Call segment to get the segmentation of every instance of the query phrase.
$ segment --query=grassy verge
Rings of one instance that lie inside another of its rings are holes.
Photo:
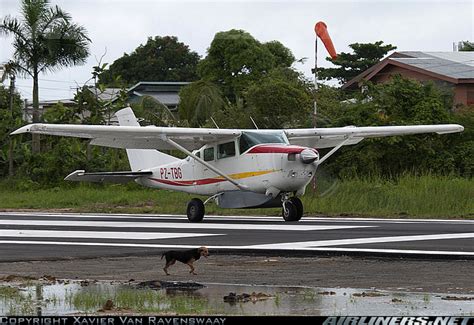
[[[468,179],[426,175],[428,176],[404,176],[394,182],[378,178],[335,181],[313,190],[309,186],[303,201],[307,215],[345,215],[397,217],[450,218],[474,219],[474,180]],[[75,187],[70,187],[21,191],[2,186],[0,190],[0,210],[13,209],[68,209],[74,212],[161,213],[171,213],[184,214],[187,201],[193,197],[187,194],[143,188],[138,186],[128,186],[118,185],[100,186],[83,185]],[[247,214],[280,215],[280,209],[233,210],[217,208],[213,203],[206,206],[206,214]]]

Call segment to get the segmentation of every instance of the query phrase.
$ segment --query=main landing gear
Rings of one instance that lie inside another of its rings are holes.
[[[303,214],[303,205],[301,201],[298,197],[293,197],[289,198],[287,197],[283,197],[282,200],[282,215],[285,221],[292,222],[298,221],[302,218]]]
[[[187,209],[187,216],[189,221],[192,222],[201,222],[203,219],[205,213],[205,209],[203,201],[197,198],[193,198],[188,204]]]
[[[294,222],[298,221],[302,218],[303,214],[303,205],[301,201],[298,197],[289,197],[289,193],[282,196],[282,215],[285,221],[290,222]],[[187,209],[187,216],[189,221],[195,223],[200,222],[203,220],[205,212],[205,207],[203,201],[197,198],[193,198],[188,204]]]

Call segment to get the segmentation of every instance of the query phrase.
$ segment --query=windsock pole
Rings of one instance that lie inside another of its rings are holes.
[[[314,100],[313,119],[313,127],[316,128],[317,108],[317,101],[316,94],[318,90],[318,78],[317,65],[318,41],[318,37],[316,34],[315,39],[315,57],[314,76],[314,84],[315,88],[314,93]]]
[[[318,80],[317,65],[317,41],[318,37],[321,39],[325,47],[332,59],[335,59],[337,56],[334,46],[327,30],[327,25],[321,21],[316,23],[314,30],[316,34],[315,43],[315,65],[314,69],[315,81],[315,92],[314,109],[313,116],[314,114],[313,123],[314,127],[316,127],[317,103],[316,97],[318,89],[318,85],[317,80]]]

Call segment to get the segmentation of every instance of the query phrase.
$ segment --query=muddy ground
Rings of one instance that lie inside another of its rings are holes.
[[[48,261],[10,262],[0,262],[0,278],[13,275],[40,277],[46,275],[62,279],[77,279],[135,281],[159,280],[164,281],[193,281],[207,283],[250,284],[261,285],[306,286],[326,288],[371,288],[400,291],[474,294],[474,261],[452,260],[422,260],[410,259],[346,257],[313,257],[309,258],[291,257],[278,257],[227,255],[215,255],[198,260],[195,264],[198,275],[188,274],[189,267],[179,262],[170,268],[171,276],[166,276],[163,271],[164,261],[158,256],[118,257]]]

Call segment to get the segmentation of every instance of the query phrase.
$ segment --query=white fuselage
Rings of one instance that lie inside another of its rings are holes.
[[[240,184],[244,185],[249,190],[257,193],[280,192],[298,192],[299,195],[303,194],[306,186],[311,180],[315,173],[317,167],[316,163],[304,163],[300,158],[300,152],[307,148],[298,146],[294,146],[283,143],[263,144],[257,144],[240,154],[239,141],[234,141],[235,150],[228,141],[225,148],[221,148],[220,144],[212,145],[207,145],[193,153],[201,157],[208,163],[215,167]],[[191,157],[171,163],[151,168],[153,175],[138,179],[139,183],[145,186],[179,191],[201,195],[212,195],[223,192],[238,190],[236,186]],[[227,156],[225,150],[230,147],[231,155]]]

